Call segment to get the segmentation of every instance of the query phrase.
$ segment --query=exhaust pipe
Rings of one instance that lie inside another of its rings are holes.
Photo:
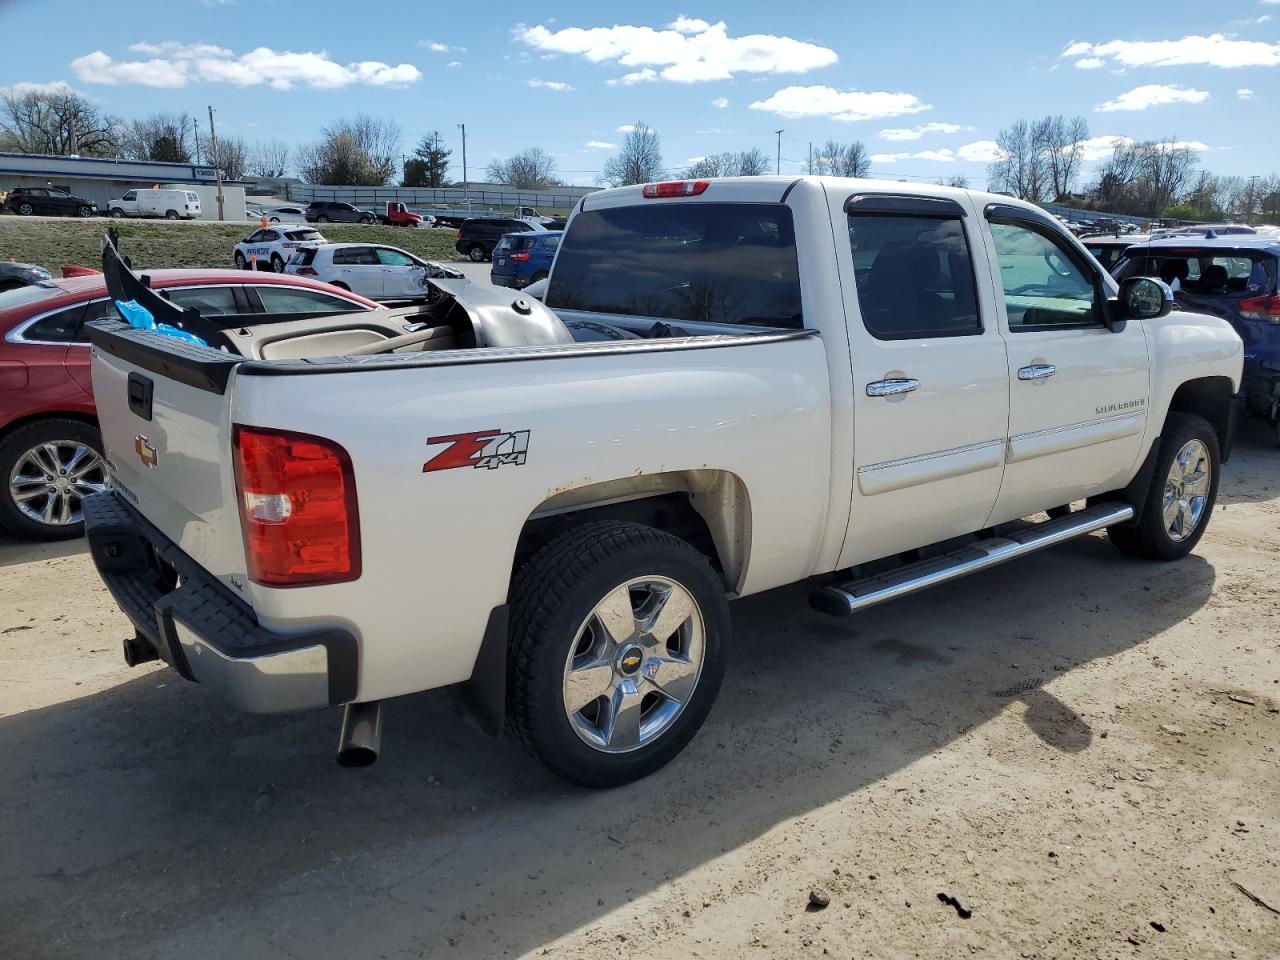
[[[349,768],[368,767],[377,761],[380,746],[382,702],[376,701],[364,703],[351,703],[346,705],[340,734],[337,762],[340,766]]]
[[[143,663],[159,660],[159,655],[151,645],[139,635],[133,638],[126,638],[123,642],[123,654],[126,665],[130,667],[135,667]]]

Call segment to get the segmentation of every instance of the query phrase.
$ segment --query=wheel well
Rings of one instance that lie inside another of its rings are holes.
[[[52,419],[67,419],[79,421],[96,429],[99,427],[99,422],[94,416],[78,411],[46,411],[30,415],[13,420],[0,429],[0,441],[15,431],[36,422]]]
[[[571,489],[548,498],[526,521],[518,539],[513,570],[518,570],[536,551],[562,533],[585,522],[605,520],[629,521],[660,529],[684,540],[709,558],[729,593],[739,590],[746,571],[750,536],[750,507],[745,486],[734,474],[708,469],[661,474],[642,475]]]
[[[1193,414],[1204,418],[1213,428],[1218,438],[1222,457],[1225,462],[1230,453],[1232,417],[1234,401],[1230,379],[1226,377],[1207,377],[1185,382],[1179,386],[1170,402],[1169,411]]]

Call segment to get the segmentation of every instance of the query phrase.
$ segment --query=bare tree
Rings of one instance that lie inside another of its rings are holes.
[[[1038,202],[1043,199],[1048,176],[1042,131],[1037,124],[1021,119],[997,134],[997,143],[1002,157],[988,167],[988,188],[994,191],[1008,193],[1024,200]]]
[[[626,134],[620,152],[605,161],[602,171],[601,180],[613,186],[618,186],[643,183],[662,179],[664,175],[659,134],[642,122],[636,122]]]
[[[1071,192],[1074,182],[1078,177],[1084,149],[1084,143],[1088,138],[1088,124],[1083,117],[1077,116],[1068,120],[1061,115],[1046,117],[1034,125],[1034,139],[1043,151],[1050,198],[1056,200],[1066,198]]]
[[[736,152],[728,151],[707,156],[693,162],[679,174],[682,179],[703,179],[733,176],[760,176],[769,172],[769,162],[767,156],[756,147],[751,150]]]
[[[1173,137],[1162,140],[1137,143],[1117,141],[1112,156],[1100,170],[1098,182],[1093,189],[1094,200],[1101,209],[1150,217],[1161,217],[1166,208],[1177,204],[1196,189],[1199,182],[1196,178],[1198,159],[1196,152]]]
[[[509,185],[518,189],[539,190],[559,182],[555,176],[555,159],[539,147],[532,147],[507,158],[493,160],[488,166],[487,173],[492,181]]]
[[[220,169],[224,179],[238,180],[243,178],[248,171],[249,165],[249,151],[243,139],[237,137],[221,136],[217,140],[216,152],[209,138],[203,137],[198,140],[200,152],[205,162]]]
[[[946,186],[955,188],[966,189],[970,186],[969,181],[965,175],[955,175],[945,178],[938,178],[937,183],[940,186]]]
[[[818,175],[860,178],[869,176],[871,165],[870,158],[863,143],[856,141],[845,144],[829,139],[822,146],[813,159],[813,172]]]
[[[196,149],[197,136],[192,117],[185,113],[177,114],[157,113],[130,121],[124,128],[121,145],[121,154],[130,159],[183,163],[192,162]]]
[[[249,152],[247,171],[254,176],[265,178],[276,178],[284,176],[289,167],[290,153],[289,145],[282,141],[273,139],[265,142],[257,142]]]
[[[84,97],[68,88],[55,90],[30,90],[24,93],[9,90],[0,95],[0,141],[8,151],[38,154],[95,156],[115,156],[119,150],[120,121],[96,108]]]
[[[298,148],[297,165],[300,176],[308,182],[319,184],[377,186],[390,182],[396,170],[400,146],[400,127],[394,122],[359,114],[353,119],[340,118],[324,128],[320,141]]]

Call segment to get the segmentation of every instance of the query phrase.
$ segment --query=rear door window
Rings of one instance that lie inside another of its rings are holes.
[[[656,319],[791,328],[802,328],[801,296],[792,212],[783,204],[673,202],[634,205],[581,212],[562,239],[546,300],[549,307]]]
[[[221,287],[203,287],[169,288],[164,291],[164,295],[173,303],[183,308],[192,307],[196,309],[204,316],[232,315],[240,312],[235,297],[234,288],[230,286]]]
[[[313,314],[357,312],[363,310],[361,306],[335,296],[316,290],[273,285],[260,285],[253,288],[260,298],[264,312],[270,314],[309,313]]]
[[[86,305],[82,303],[50,314],[38,320],[27,327],[22,336],[25,341],[49,343],[69,343],[74,341],[79,331]]]
[[[968,244],[960,216],[943,217],[851,212],[847,218],[860,309],[865,328],[877,339],[890,340],[976,335],[982,332],[977,303],[975,278]]]

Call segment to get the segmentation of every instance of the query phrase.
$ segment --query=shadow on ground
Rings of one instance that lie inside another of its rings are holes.
[[[323,957],[429,955],[487,958],[522,953],[587,924],[784,822],[868,786],[940,748],[1021,699],[1025,723],[1048,749],[1073,755],[1094,743],[1089,722],[1043,688],[1068,670],[1133,648],[1202,608],[1212,593],[1216,571],[1198,555],[1168,566],[1129,560],[1096,535],[841,622],[809,611],[801,585],[735,603],[736,649],[718,706],[694,743],[667,769],[626,789],[596,794],[565,787],[509,741],[490,741],[455,718],[441,693],[405,698],[388,705],[381,762],[367,771],[341,771],[333,762],[339,712],[262,719],[238,714],[169,671],[154,668],[102,693],[0,720],[0,823],[5,824],[0,859],[0,956],[41,957]],[[1272,453],[1243,451],[1242,495],[1264,500]],[[1155,603],[1134,603],[1141,590]]]

